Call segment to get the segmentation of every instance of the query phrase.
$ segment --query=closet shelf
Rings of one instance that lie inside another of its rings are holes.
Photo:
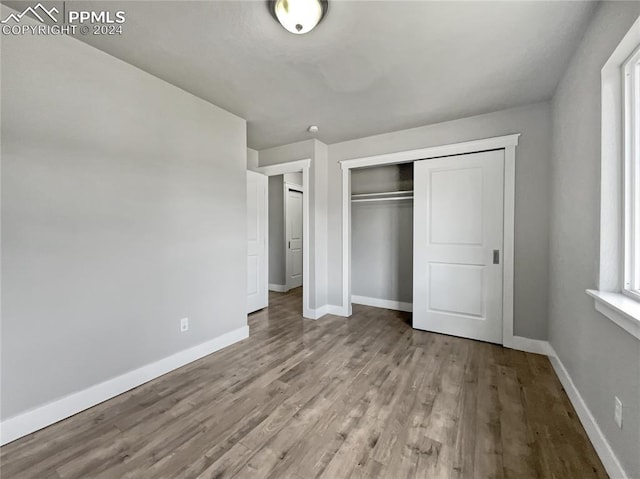
[[[413,190],[403,190],[401,191],[395,191],[375,193],[354,194],[350,197],[352,202],[366,202],[389,201],[409,200],[413,199]]]

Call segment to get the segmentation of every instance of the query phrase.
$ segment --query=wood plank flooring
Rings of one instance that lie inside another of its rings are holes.
[[[547,358],[480,342],[411,330],[408,314],[356,305],[351,319],[328,316],[318,321],[302,320],[300,290],[286,294],[270,293],[270,308],[250,316],[250,338],[61,422],[0,448],[1,479],[134,478],[391,478],[535,478],[582,479],[607,477],[605,472]]]

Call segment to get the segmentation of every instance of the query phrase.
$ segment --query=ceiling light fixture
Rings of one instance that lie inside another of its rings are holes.
[[[268,0],[269,10],[276,20],[288,31],[295,34],[305,34],[312,30],[325,17],[328,7],[328,0]]]

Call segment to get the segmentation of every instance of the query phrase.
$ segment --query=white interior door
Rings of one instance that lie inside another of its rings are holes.
[[[286,231],[286,284],[287,290],[302,286],[303,272],[303,193],[300,191],[287,186],[286,188],[285,207],[286,211],[285,215]]]
[[[504,150],[499,150],[437,159],[416,161],[414,165],[414,268],[413,323],[414,328],[502,344],[502,293],[503,273],[502,269]]]
[[[248,287],[248,314],[268,305],[268,287],[267,254],[266,243],[268,223],[268,213],[267,176],[247,170],[247,217],[248,251],[247,283]]]

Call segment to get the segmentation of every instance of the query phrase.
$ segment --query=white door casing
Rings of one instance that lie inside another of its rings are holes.
[[[335,313],[347,317],[351,315],[352,306],[351,295],[351,169],[404,163],[422,160],[494,150],[502,150],[504,154],[504,212],[503,251],[501,257],[503,272],[502,308],[503,316],[503,327],[502,344],[506,347],[516,347],[514,332],[514,254],[515,232],[515,187],[516,151],[520,133],[433,146],[411,150],[406,150],[339,161],[342,171],[342,310]]]
[[[414,264],[413,327],[420,329],[502,344],[502,308],[503,276],[502,268],[504,196],[504,149],[443,158],[415,161],[414,166]]]
[[[308,193],[310,182],[310,177],[311,159],[308,158],[299,160],[259,167],[259,171],[267,176],[281,175],[287,173],[302,172],[302,186]],[[310,229],[310,208],[309,193],[303,196],[303,284],[309,285],[311,275],[313,272],[310,266],[311,262],[311,256],[315,255],[315,251],[310,246],[310,236],[308,233]],[[316,319],[320,317],[317,310],[311,308],[311,287],[303,288],[302,296],[303,318]]]
[[[285,217],[286,279],[286,289],[289,290],[303,285],[303,192],[298,188],[285,183]]]
[[[266,242],[268,230],[268,197],[267,176],[251,171],[247,171],[247,290],[248,295],[247,314],[268,306],[268,269]]]

